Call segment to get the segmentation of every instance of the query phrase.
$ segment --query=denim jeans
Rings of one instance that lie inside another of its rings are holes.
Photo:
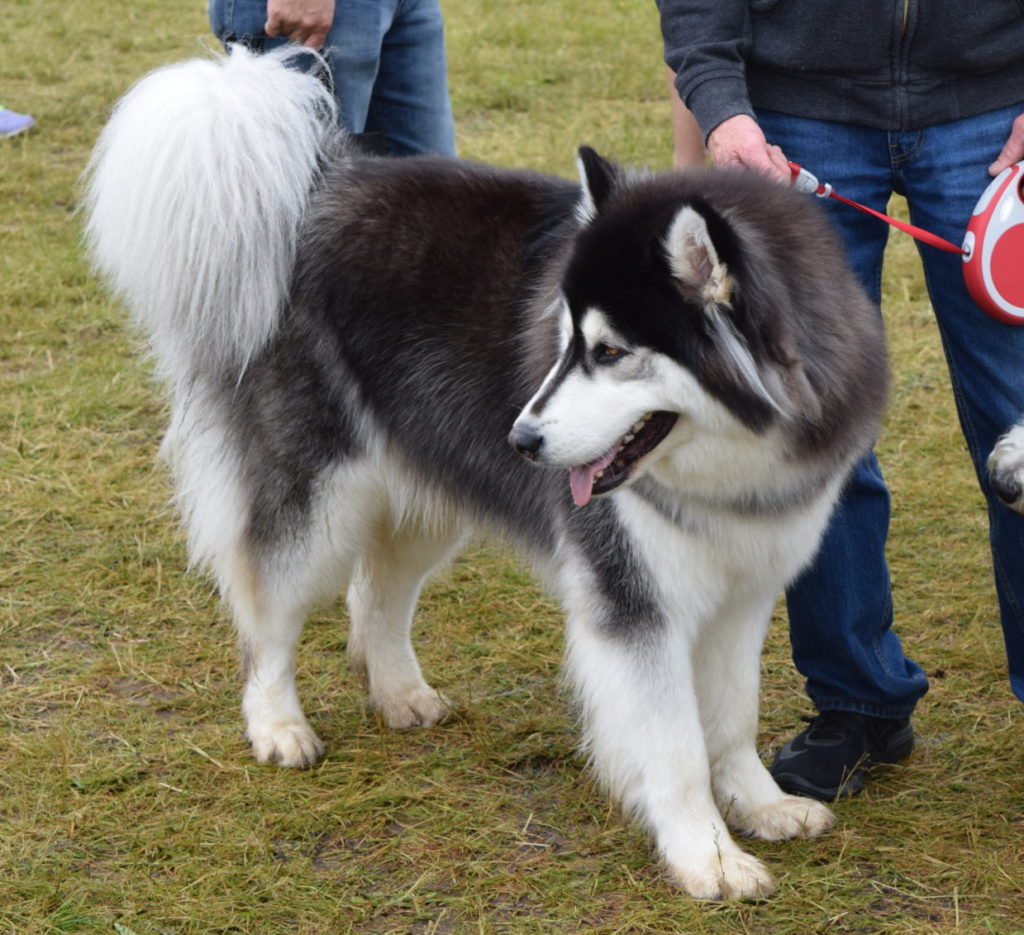
[[[443,20],[438,0],[337,0],[335,18],[322,51],[331,72],[342,125],[353,134],[383,134],[389,154],[399,156],[427,153],[455,155],[454,124],[448,92]],[[285,37],[268,37],[263,30],[267,15],[267,0],[209,0],[209,14],[212,31],[223,43],[241,42],[259,52],[285,44]]]
[[[793,658],[807,682],[807,692],[819,710],[838,709],[885,717],[907,717],[928,687],[922,668],[905,656],[895,631],[889,574],[884,552],[890,512],[889,494],[873,453],[856,467],[828,529],[816,561],[787,591]],[[912,222],[959,245],[975,204],[991,179],[986,169],[998,154],[1024,104],[917,131],[895,132],[799,118],[774,112],[757,113],[767,139],[842,195],[884,212],[892,192],[906,196]],[[984,463],[997,437],[1024,414],[1024,327],[999,323],[984,314],[970,299],[963,280],[962,260],[956,255],[919,244],[926,281],[949,370],[961,426],[988,508],[991,552],[1012,691],[1024,701],[1024,518],[1002,506],[989,489]],[[829,198],[823,203],[844,238],[850,263],[872,297],[879,301],[883,255],[889,227],[882,222]]]

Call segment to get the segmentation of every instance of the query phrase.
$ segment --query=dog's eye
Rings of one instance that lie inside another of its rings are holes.
[[[610,364],[615,363],[628,355],[628,351],[620,347],[607,344],[598,344],[594,349],[594,361],[601,364]]]

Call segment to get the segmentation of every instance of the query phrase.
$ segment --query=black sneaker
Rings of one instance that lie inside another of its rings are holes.
[[[914,741],[913,729],[909,718],[897,719],[878,718],[840,710],[828,710],[812,718],[806,718],[810,726],[780,748],[769,770],[777,783],[786,792],[825,801],[832,801],[842,796],[855,794],[863,788],[865,768],[872,764],[883,763],[892,764],[906,758],[913,749]]]

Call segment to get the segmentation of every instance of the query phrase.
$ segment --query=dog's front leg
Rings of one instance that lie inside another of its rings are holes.
[[[756,742],[759,704],[760,660],[764,637],[775,599],[773,590],[745,594],[735,588],[730,599],[723,604],[712,623],[702,630],[699,641],[695,677],[714,794],[720,810],[731,827],[748,836],[771,840],[818,836],[834,826],[834,815],[820,802],[783,793],[757,755]]]
[[[775,888],[766,867],[736,846],[715,804],[711,789],[711,778],[695,692],[688,640],[659,621],[633,622],[619,630],[587,609],[594,604],[582,598],[574,611],[570,606],[567,669],[583,713],[584,743],[600,780],[631,814],[649,828],[672,880],[696,898],[763,898]]]

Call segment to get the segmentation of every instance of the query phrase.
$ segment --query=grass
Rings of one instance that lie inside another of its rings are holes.
[[[0,44],[0,100],[38,117],[38,130],[0,146],[0,932],[142,935],[204,933],[681,933],[1004,935],[1024,931],[1023,714],[1008,689],[985,542],[985,519],[956,423],[935,331],[910,241],[892,240],[885,291],[895,376],[892,407],[880,449],[896,503],[891,548],[899,626],[908,649],[932,675],[932,689],[918,710],[919,747],[909,763],[879,776],[863,795],[838,807],[839,829],[818,841],[751,845],[780,879],[779,893],[766,904],[694,904],[665,883],[639,830],[623,825],[574,754],[576,734],[558,689],[561,627],[558,613],[502,550],[478,548],[462,559],[424,597],[418,640],[425,671],[459,706],[452,723],[428,732],[388,733],[369,714],[344,661],[343,610],[328,607],[310,622],[301,651],[302,695],[329,754],[315,770],[296,772],[254,765],[242,739],[233,637],[206,582],[186,573],[182,539],[169,508],[167,479],[154,462],[164,410],[121,314],[91,277],[80,253],[76,181],[112,100],[147,69],[194,53],[208,32],[201,2],[7,0]],[[625,161],[665,168],[670,159],[670,131],[653,5],[617,0],[587,5],[580,0],[448,0],[449,54],[461,152],[468,157],[571,174],[575,144],[586,141]],[[762,748],[778,747],[808,710],[779,617],[765,653]]]

